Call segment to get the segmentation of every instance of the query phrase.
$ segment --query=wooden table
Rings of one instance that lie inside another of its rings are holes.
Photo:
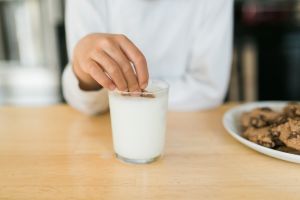
[[[169,113],[168,128],[165,156],[160,160],[150,165],[136,165],[126,164],[116,160],[113,153],[109,115],[89,117],[82,114],[65,105],[36,108],[6,107],[0,108],[0,199],[20,199],[24,200],[45,199],[116,199],[120,200],[169,199],[223,199],[283,199],[287,200],[300,199],[300,166],[265,156],[250,149],[237,142],[226,133],[221,123],[222,114],[233,105],[226,105],[209,111],[186,113]]]

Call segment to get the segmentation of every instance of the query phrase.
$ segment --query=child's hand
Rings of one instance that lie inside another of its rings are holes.
[[[122,91],[139,91],[147,86],[149,76],[147,66],[146,59],[136,46],[124,35],[120,35],[96,33],[88,35],[81,39],[77,44],[74,50],[73,57],[73,69],[80,82],[80,87],[85,90],[94,90],[103,87],[112,90],[116,88]],[[135,68],[132,68],[131,62]]]

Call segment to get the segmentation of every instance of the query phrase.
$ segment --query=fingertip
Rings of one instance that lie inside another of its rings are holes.
[[[111,83],[109,86],[110,91],[111,90],[115,90],[116,87],[115,84]]]
[[[142,89],[140,88],[137,89],[132,92],[134,92],[138,93],[142,91]]]
[[[128,92],[129,91],[127,87],[120,86],[122,87],[118,86],[118,90],[124,92]]]
[[[148,85],[148,81],[145,82],[141,84],[141,89],[145,89]]]
[[[149,76],[147,68],[145,68],[147,69],[142,72],[144,73],[141,73],[141,72],[137,74],[138,76],[138,81],[141,88],[141,89],[145,89],[148,85],[149,80]]]

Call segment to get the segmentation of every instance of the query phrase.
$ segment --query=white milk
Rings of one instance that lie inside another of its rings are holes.
[[[135,96],[124,96],[116,92],[109,92],[109,98],[110,110],[112,125],[114,149],[116,154],[124,158],[130,162],[142,162],[138,160],[150,160],[160,156],[164,148],[166,127],[166,116],[168,97],[168,89],[166,84],[164,92],[153,83],[147,89],[147,91],[152,92],[152,90],[155,97],[151,98]],[[155,91],[159,91],[156,94]]]

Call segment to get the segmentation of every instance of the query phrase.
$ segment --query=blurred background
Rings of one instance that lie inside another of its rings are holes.
[[[300,0],[279,1],[275,0],[248,0],[240,1],[236,0],[234,6],[234,43],[231,80],[226,101],[286,100],[300,100]],[[64,102],[61,92],[61,74],[67,61],[64,26],[64,0],[0,0],[0,105],[45,105]]]

